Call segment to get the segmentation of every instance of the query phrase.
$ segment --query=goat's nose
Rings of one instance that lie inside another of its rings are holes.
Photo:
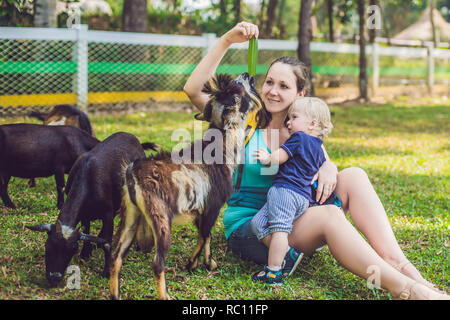
[[[47,274],[47,279],[50,283],[53,286],[57,286],[60,281],[61,281],[63,277],[62,273],[58,272],[49,272],[48,276]]]
[[[243,78],[246,80],[250,78],[250,76],[248,72],[244,72],[246,73],[243,73]]]

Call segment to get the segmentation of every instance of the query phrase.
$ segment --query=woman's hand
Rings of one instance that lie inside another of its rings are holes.
[[[327,160],[322,165],[317,173],[314,177],[311,183],[312,185],[318,179],[318,187],[316,191],[316,201],[320,201],[321,205],[331,195],[334,190],[336,186],[337,180],[337,172],[338,174],[337,168],[335,164],[329,160]]]
[[[230,45],[234,43],[238,43],[247,41],[254,37],[258,39],[259,33],[259,31],[258,26],[255,25],[244,21],[239,23],[234,27],[222,36],[223,39],[228,42],[229,46]]]

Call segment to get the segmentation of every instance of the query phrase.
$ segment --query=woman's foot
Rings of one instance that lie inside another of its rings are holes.
[[[439,293],[418,282],[414,281],[410,281],[402,291],[396,296],[394,296],[394,299],[399,300],[450,300],[450,296],[446,294]]]
[[[438,293],[442,294],[446,293],[445,292],[441,290],[435,285],[423,278],[421,274],[419,272],[410,261],[407,260],[393,267],[403,274],[414,280],[419,283],[433,290]]]

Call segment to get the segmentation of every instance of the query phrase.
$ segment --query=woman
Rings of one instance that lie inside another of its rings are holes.
[[[368,268],[378,266],[381,287],[387,289],[393,297],[405,299],[441,299],[450,297],[441,293],[430,283],[423,278],[417,270],[407,259],[398,244],[381,203],[365,172],[359,168],[348,168],[338,173],[336,167],[325,153],[327,161],[323,164],[318,173],[317,199],[327,199],[333,192],[339,196],[344,210],[349,213],[356,226],[366,237],[369,243],[365,241],[337,206],[327,205],[310,207],[300,218],[295,221],[289,239],[289,245],[310,256],[318,248],[327,244],[331,252],[340,264],[351,272],[365,279],[369,277]],[[262,200],[257,198],[270,186],[275,173],[263,175],[249,164],[252,141],[260,147],[265,144],[269,150],[276,150],[288,139],[289,135],[285,122],[288,108],[297,96],[305,95],[308,91],[309,81],[304,67],[293,59],[283,58],[273,62],[267,73],[261,95],[266,109],[259,112],[258,127],[246,147],[246,161],[240,190],[234,193],[224,214],[224,225],[229,245],[233,252],[247,259],[263,264],[267,257],[267,248],[257,242],[249,226],[251,217],[258,212],[257,205]],[[212,76],[231,44],[246,41],[259,35],[258,26],[242,21],[221,37],[201,61],[186,82],[184,90],[194,105],[202,112],[209,97],[201,92],[203,84]],[[250,204],[241,204],[250,199]]]

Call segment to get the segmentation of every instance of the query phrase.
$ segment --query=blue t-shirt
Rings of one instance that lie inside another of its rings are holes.
[[[318,171],[320,167],[326,160],[322,147],[322,140],[316,137],[312,136],[300,131],[299,131],[292,134],[290,138],[281,146],[289,155],[289,159],[284,163],[280,165],[278,173],[273,183],[273,186],[278,186],[287,188],[296,192],[307,198],[313,204],[315,201],[312,196],[312,191],[311,182],[314,176]]]

